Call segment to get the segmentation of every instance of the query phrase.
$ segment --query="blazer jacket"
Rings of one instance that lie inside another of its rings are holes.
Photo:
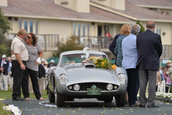
[[[139,34],[138,33],[137,40],[137,45],[138,57],[137,66],[139,65],[142,60],[143,62],[143,68],[147,70],[156,70],[156,72],[159,68],[159,59],[162,53],[162,44],[160,35],[159,35],[155,33],[150,30],[146,30],[148,31],[143,32]]]

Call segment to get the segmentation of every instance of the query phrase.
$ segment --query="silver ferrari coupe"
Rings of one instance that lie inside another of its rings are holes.
[[[113,99],[114,96],[115,98],[117,107],[118,106],[124,106],[126,102],[126,91],[128,79],[127,80],[127,75],[125,69],[118,67],[114,70],[115,69],[110,69],[96,68],[95,64],[85,60],[89,59],[91,57],[95,57],[100,59],[104,58],[108,60],[108,58],[106,54],[102,52],[98,51],[84,50],[78,50],[74,51],[67,51],[60,54],[59,64],[55,67],[51,67],[48,71],[47,76],[48,74],[48,82],[47,89],[49,101],[51,103],[55,103],[58,107],[62,107],[65,105],[65,101],[72,101],[76,98],[96,98],[105,102],[106,103],[111,103]]]

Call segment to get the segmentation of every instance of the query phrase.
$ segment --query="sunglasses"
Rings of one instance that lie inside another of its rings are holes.
[[[27,38],[31,39],[30,35],[29,37],[28,35]]]

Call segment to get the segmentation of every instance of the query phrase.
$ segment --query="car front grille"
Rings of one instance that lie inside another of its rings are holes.
[[[79,87],[80,85],[80,90],[78,91],[87,91],[87,88],[91,88],[94,84],[98,89],[99,87],[102,91],[104,91],[102,90],[107,91],[107,87],[108,83],[78,83]],[[111,90],[116,90],[120,87],[118,85],[112,84],[113,85],[113,89]],[[73,86],[76,84],[74,84],[69,86],[68,87],[68,89],[72,91],[74,91]],[[116,89],[114,88],[116,85]],[[72,88],[69,88],[69,87],[73,87]]]

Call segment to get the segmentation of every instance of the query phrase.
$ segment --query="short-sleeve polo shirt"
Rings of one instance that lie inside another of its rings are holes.
[[[24,40],[18,36],[16,36],[13,40],[11,45],[11,49],[13,53],[11,57],[13,61],[14,60],[17,60],[15,54],[16,53],[20,55],[22,61],[27,61],[29,56],[28,57],[28,52],[26,47],[24,43]]]

